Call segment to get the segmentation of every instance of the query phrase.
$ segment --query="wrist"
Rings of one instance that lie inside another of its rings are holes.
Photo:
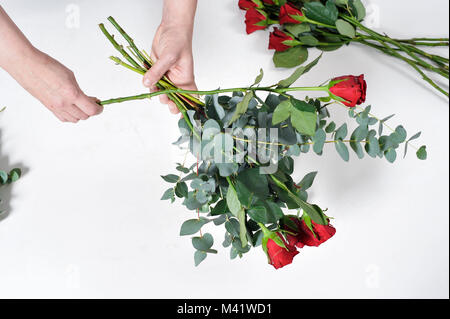
[[[197,4],[197,0],[185,0],[181,1],[177,0],[164,0],[164,5],[162,17],[161,26],[175,28],[180,31],[192,36],[196,11]]]

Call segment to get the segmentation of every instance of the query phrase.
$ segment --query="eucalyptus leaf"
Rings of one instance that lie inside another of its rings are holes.
[[[335,143],[335,147],[338,153],[344,161],[348,162],[349,160],[349,152],[347,146],[340,140],[339,140]]]
[[[178,176],[174,174],[168,174],[170,175],[161,176],[166,182],[171,183],[177,183],[179,179],[179,176]]]
[[[194,254],[194,259],[195,265],[196,267],[200,265],[200,263],[204,261],[206,259],[207,255],[208,254],[202,251],[197,250]]]
[[[235,189],[231,186],[230,186],[227,193],[226,198],[227,205],[231,212],[234,216],[238,216],[238,214],[242,207]]]
[[[209,220],[203,217],[198,218],[200,219],[194,219],[188,220],[183,223],[181,228],[180,233],[181,236],[192,235],[198,232],[203,226],[209,222]]]
[[[214,242],[214,240],[211,234],[207,233],[200,237],[196,237],[192,238],[192,243],[195,249],[206,252],[207,251],[213,246]]]
[[[428,155],[427,154],[426,146],[421,146],[417,152],[416,153],[418,159],[422,160],[426,160]]]

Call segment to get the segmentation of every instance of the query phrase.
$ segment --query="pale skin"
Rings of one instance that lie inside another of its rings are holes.
[[[96,101],[96,98],[86,96],[80,88],[74,76],[73,72],[51,57],[42,52],[33,46],[0,6],[0,67],[7,71],[21,86],[37,99],[61,121],[75,123],[101,113],[103,109]]]
[[[96,98],[87,96],[80,88],[72,71],[53,58],[34,47],[0,6],[0,67],[6,71],[26,90],[37,99],[61,121],[75,123],[99,114],[103,111],[103,107],[98,104]],[[143,84],[152,91],[156,90],[155,84],[165,73],[174,84],[183,89],[197,90],[194,78],[194,67],[192,51],[192,39],[197,0],[164,0],[164,5],[162,21],[154,37],[152,48],[152,58],[156,64],[144,75]],[[162,103],[169,105],[169,110],[173,113],[178,113],[178,108],[163,94],[160,98]]]
[[[145,75],[143,81],[144,86],[148,87],[152,92],[157,90],[155,84],[165,73],[173,83],[180,88],[188,90],[197,90],[194,75],[194,65],[192,51],[192,41],[195,15],[197,6],[197,0],[164,0],[164,4],[162,20],[153,40],[152,51],[151,57],[155,63],[149,71]],[[175,114],[179,112],[174,103],[168,99],[167,95],[160,95],[160,101],[164,104],[168,104],[171,112]]]

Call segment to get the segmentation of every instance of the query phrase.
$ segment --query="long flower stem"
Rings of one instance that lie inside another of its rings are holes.
[[[435,72],[448,79],[449,78],[449,74],[443,69],[437,68],[430,65],[422,65],[418,63],[414,60],[404,57],[404,60],[422,67],[425,69]],[[383,46],[378,45],[362,39],[355,41],[360,43],[371,47],[381,51],[386,54],[390,55],[390,56],[398,58],[398,56],[397,55],[392,53],[392,51]]]
[[[422,60],[406,46],[386,36],[384,36],[362,25],[359,21],[352,17],[345,15],[341,15],[342,18],[351,23],[357,27],[371,36],[375,40],[379,42],[387,51],[391,53],[390,55],[394,56],[402,60],[407,63],[417,71],[422,77],[422,78],[437,90],[449,98],[449,93],[443,89],[438,85],[421,70],[417,64],[428,67],[431,66]],[[409,59],[400,54],[394,49],[388,45],[388,43],[392,45],[396,46],[412,58],[414,60],[418,63],[413,62]]]
[[[396,39],[397,41],[406,42],[411,42],[409,41],[415,42],[420,41],[424,41],[435,42],[433,41],[442,42],[449,42],[449,38],[413,38],[409,39]]]
[[[411,39],[394,39],[395,41],[403,43],[421,46],[449,46],[449,39],[447,38],[438,38],[434,39],[424,38],[413,38]]]
[[[413,52],[405,45],[402,44],[386,36],[381,35],[378,33],[368,28],[363,25],[357,20],[354,18],[343,15],[340,15],[348,22],[355,24],[358,28],[367,33],[379,41],[386,42],[398,47],[402,50],[408,55],[419,63],[423,63],[423,61]]]
[[[111,15],[108,19],[111,23],[119,32],[129,44],[131,48],[142,64],[143,62],[144,66],[147,62],[146,58],[144,57],[136,46],[133,39],[129,36],[115,20]],[[151,65],[147,66],[150,67],[150,66]]]
[[[146,70],[141,67],[125,50],[122,45],[119,45],[112,35],[108,32],[102,23],[98,25],[100,26],[99,27],[108,40],[109,40],[116,50],[120,52],[125,59],[130,63],[137,69],[140,69],[144,71]]]
[[[130,64],[128,64],[115,57],[110,58],[118,64],[119,64],[143,76],[153,64],[149,56],[148,57],[136,47],[133,40],[120,26],[111,16],[108,19],[124,38],[128,42],[131,53],[139,62],[136,62],[130,54],[115,40],[113,35],[108,32],[103,24],[98,25],[102,32],[115,48]],[[178,106],[183,106],[183,109],[186,109],[186,105],[195,109],[201,102],[193,96],[182,93],[175,93],[173,94],[168,94],[169,99],[173,101]],[[175,89],[175,86],[165,75],[156,85],[160,90]]]
[[[149,93],[125,97],[116,98],[103,101],[100,102],[101,105],[107,105],[116,103],[120,103],[128,101],[136,100],[149,99],[156,96],[164,94],[184,93],[185,94],[194,94],[203,96],[208,95],[212,95],[221,93],[244,92],[252,91],[254,92],[258,91],[262,91],[274,93],[282,93],[296,91],[319,91],[328,92],[328,86],[320,86],[318,87],[295,87],[283,88],[261,87],[232,88],[226,89],[221,89],[206,91],[187,90],[181,89],[171,89]]]
[[[407,48],[412,51],[423,57],[428,59],[436,64],[446,72],[448,73],[449,68],[448,67],[449,59],[438,55],[431,54],[411,45],[406,45]],[[352,40],[359,42],[362,39],[366,41],[371,41],[373,40],[378,41],[378,39],[374,39],[373,37],[364,35],[363,34],[359,34],[357,35],[359,36]],[[419,62],[415,62],[421,64],[422,67],[430,67],[424,63],[423,64],[424,60]],[[403,49],[394,47],[393,50],[403,52]]]

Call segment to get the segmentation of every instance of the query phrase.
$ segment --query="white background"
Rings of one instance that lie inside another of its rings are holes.
[[[292,264],[278,271],[267,265],[264,253],[258,248],[240,260],[229,261],[229,252],[221,247],[224,231],[209,224],[205,229],[215,234],[215,247],[220,254],[209,256],[200,267],[195,268],[190,238],[178,237],[181,222],[193,216],[178,203],[174,205],[159,200],[167,185],[159,175],[173,172],[181,153],[171,143],[178,138],[177,121],[157,99],[109,106],[101,116],[77,125],[59,124],[52,115],[0,70],[0,104],[9,107],[1,116],[1,167],[24,167],[24,178],[0,195],[8,201],[9,216],[0,222],[0,297],[176,298],[449,298],[449,276],[448,218],[449,204],[448,101],[423,84],[415,73],[402,63],[357,45],[327,54],[313,71],[302,78],[300,85],[316,85],[333,76],[365,73],[368,81],[368,103],[373,105],[373,113],[382,117],[395,113],[391,126],[403,124],[411,135],[420,130],[424,133],[418,144],[428,144],[429,161],[418,161],[413,154],[393,165],[378,159],[357,160],[354,155],[348,164],[340,159],[332,146],[328,146],[323,157],[310,154],[296,160],[296,178],[312,170],[320,171],[311,195],[314,201],[328,208],[338,232],[334,238],[319,248],[304,248]],[[101,0],[92,1],[10,0],[0,2],[35,45],[73,69],[85,93],[104,99],[146,92],[138,76],[113,64],[107,57],[115,52],[96,26],[112,14],[140,44],[148,50],[160,19],[162,1],[136,1]],[[237,9],[237,0],[200,0],[194,40],[197,82],[200,89],[249,85],[262,67],[266,72],[265,84],[272,84],[292,72],[273,68],[271,60],[272,52],[267,50],[268,32],[258,32],[248,37],[244,31],[243,13]],[[448,36],[448,0],[420,1],[372,1],[380,11],[380,29],[397,38],[419,36]],[[72,2],[80,8],[80,28],[68,28],[66,8]],[[344,109],[336,108],[331,111],[339,124],[347,119]],[[311,58],[319,53],[312,49]]]

